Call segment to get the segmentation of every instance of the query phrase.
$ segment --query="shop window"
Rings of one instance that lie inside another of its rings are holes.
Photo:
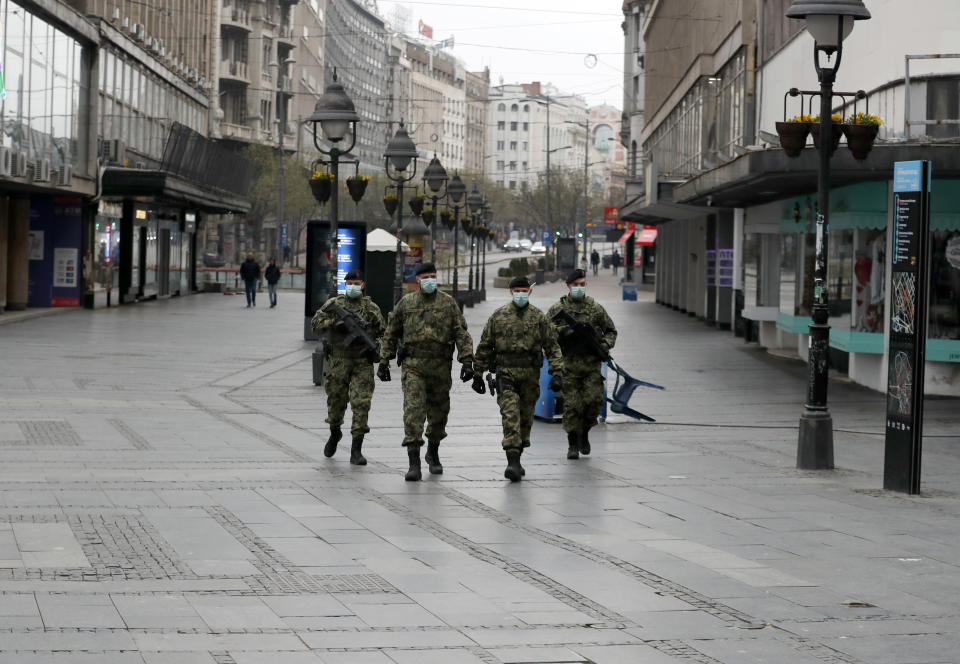
[[[853,313],[852,330],[859,332],[884,333],[884,319],[886,245],[887,235],[885,230],[865,230],[859,229],[855,232],[857,237],[852,269],[854,290],[852,307]]]
[[[929,311],[928,338],[941,339],[960,340],[960,227],[953,230],[939,230],[931,232],[931,269]]]

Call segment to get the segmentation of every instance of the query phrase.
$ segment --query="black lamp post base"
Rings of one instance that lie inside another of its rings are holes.
[[[834,469],[834,449],[833,440],[832,417],[829,411],[814,411],[806,410],[800,415],[799,428],[799,434],[796,465],[798,469],[817,470]]]

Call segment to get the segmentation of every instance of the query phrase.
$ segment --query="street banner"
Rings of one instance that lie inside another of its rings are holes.
[[[604,207],[603,221],[604,225],[615,226],[619,223],[619,209],[616,207]]]
[[[433,28],[430,26],[424,23],[425,22],[421,19],[418,24],[419,33],[429,39],[433,39]]]
[[[932,163],[928,161],[895,162],[894,175],[894,209],[890,289],[891,301],[888,349],[888,380],[885,437],[884,489],[915,494],[920,493],[925,351],[928,312],[930,199],[932,175]]]

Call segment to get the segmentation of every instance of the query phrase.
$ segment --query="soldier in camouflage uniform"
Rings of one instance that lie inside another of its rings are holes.
[[[456,346],[458,359],[462,364],[460,378],[465,382],[473,378],[473,345],[463,314],[453,298],[437,289],[436,268],[432,263],[425,263],[418,267],[416,276],[420,289],[403,297],[390,315],[381,344],[381,363],[376,374],[384,381],[390,380],[389,360],[396,355],[402,364],[401,380],[404,399],[404,445],[408,451],[409,469],[405,476],[406,481],[419,481],[421,477],[420,451],[426,421],[427,452],[424,458],[431,474],[443,474],[439,453],[439,443],[447,435],[445,431],[450,405],[452,355]]]
[[[551,375],[550,388],[559,392],[562,388],[561,372],[563,368],[563,359],[556,338],[556,333],[548,318],[528,301],[531,288],[528,279],[518,276],[510,282],[511,302],[497,309],[487,321],[477,348],[475,367],[477,373],[473,387],[478,393],[484,393],[484,387],[480,377],[483,371],[497,372],[497,398],[502,417],[503,437],[502,443],[508,463],[503,475],[513,482],[519,481],[525,472],[520,463],[521,451],[530,445],[530,436],[535,406],[540,394],[539,378],[544,356],[546,354]]]
[[[594,334],[601,345],[608,350],[615,346],[617,331],[612,320],[603,307],[592,298],[586,296],[586,276],[584,270],[573,270],[566,281],[569,292],[550,308],[547,315],[556,327],[564,359],[563,384],[579,386],[577,390],[570,390],[563,394],[563,428],[568,437],[567,459],[578,459],[580,454],[588,455],[591,450],[588,434],[590,429],[596,424],[602,408],[604,383],[601,371],[601,359],[584,339],[584,335]],[[578,329],[556,319],[555,315],[561,310],[566,311],[583,326]]]
[[[342,437],[341,426],[348,400],[353,414],[351,430],[352,440],[350,463],[356,465],[366,465],[367,461],[362,454],[362,446],[364,435],[369,432],[368,417],[375,386],[372,364],[379,360],[375,353],[366,348],[356,338],[348,347],[345,343],[348,331],[346,323],[328,310],[334,303],[356,316],[374,342],[378,342],[383,333],[385,324],[380,308],[370,297],[362,295],[365,284],[361,274],[352,270],[345,276],[346,294],[330,298],[315,314],[312,320],[312,330],[318,334],[326,333],[328,337],[329,363],[324,383],[327,394],[327,417],[325,421],[330,424],[330,436],[324,448],[324,455],[329,458],[335,454],[338,442]]]

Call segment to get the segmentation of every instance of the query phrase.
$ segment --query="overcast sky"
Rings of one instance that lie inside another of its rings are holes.
[[[453,54],[462,59],[469,70],[477,71],[486,66],[490,68],[492,84],[538,81],[553,83],[564,92],[582,94],[590,105],[605,103],[622,108],[623,45],[621,1],[617,0],[480,0],[450,0],[394,1],[380,0],[379,8],[382,15],[392,20],[395,5],[403,5],[409,12],[408,30],[415,34],[420,21],[432,27],[434,40],[455,39]]]

